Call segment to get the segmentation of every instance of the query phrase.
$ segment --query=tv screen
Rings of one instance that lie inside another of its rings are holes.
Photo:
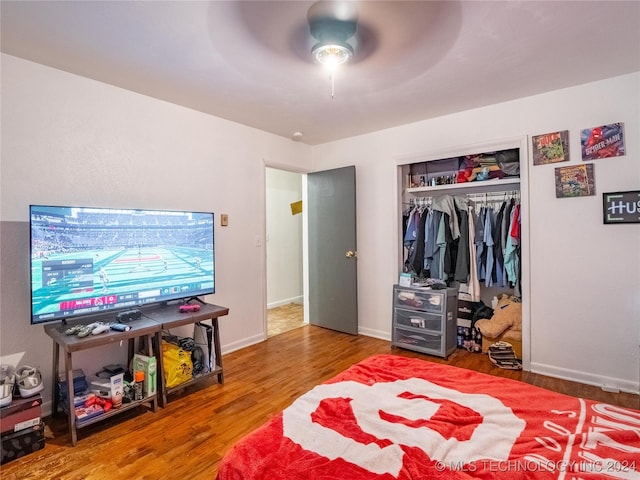
[[[31,205],[30,210],[30,246],[32,324],[104,312],[214,293],[214,213],[159,210],[141,210]]]

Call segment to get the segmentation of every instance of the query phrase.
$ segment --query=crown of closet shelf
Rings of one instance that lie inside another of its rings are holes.
[[[470,182],[458,183],[430,186],[406,188],[405,193],[419,196],[427,194],[438,193],[438,194],[449,191],[463,191],[466,193],[478,193],[514,190],[514,186],[519,187],[520,183],[520,177],[505,177],[507,178]]]

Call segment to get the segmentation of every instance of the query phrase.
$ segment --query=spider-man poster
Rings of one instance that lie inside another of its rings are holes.
[[[605,125],[588,129],[583,129],[580,136],[581,140],[582,160],[587,161],[602,158],[621,156],[625,155],[625,149],[623,129],[624,123],[614,123],[616,124]]]

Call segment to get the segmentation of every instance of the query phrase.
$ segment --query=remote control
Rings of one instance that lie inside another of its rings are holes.
[[[110,327],[112,330],[121,331],[128,331],[132,328],[128,325],[126,325],[119,323],[114,323],[110,325]]]

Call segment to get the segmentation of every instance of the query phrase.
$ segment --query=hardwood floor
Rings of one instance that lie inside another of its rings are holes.
[[[268,326],[268,335],[269,337],[280,334],[293,329],[298,328],[304,325],[303,321],[304,319],[303,305],[298,303],[291,303],[277,307],[271,308],[267,310],[268,318],[267,322]]]
[[[640,397],[636,395],[607,393],[598,388],[524,372],[502,370],[492,365],[487,356],[459,350],[446,360],[400,349],[391,349],[389,342],[362,336],[351,336],[308,325],[270,338],[264,342],[224,356],[225,385],[218,385],[212,379],[209,384],[195,386],[170,396],[168,406],[154,413],[141,408],[80,430],[78,446],[71,447],[64,415],[45,419],[56,438],[47,439],[44,449],[0,467],[0,477],[4,480],[41,480],[45,479],[94,480],[115,479],[214,480],[220,458],[240,438],[286,407],[296,398],[316,385],[332,377],[349,366],[373,354],[391,353],[443,363],[519,380],[563,393],[597,400],[625,407],[640,408]]]

